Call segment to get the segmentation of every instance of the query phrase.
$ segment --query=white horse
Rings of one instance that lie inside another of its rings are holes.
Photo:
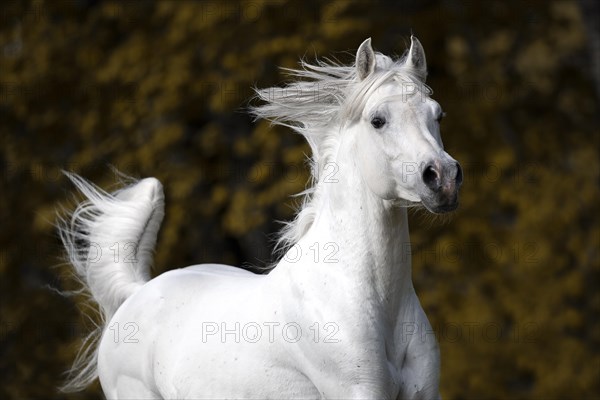
[[[173,270],[150,280],[152,253],[163,214],[162,185],[151,177],[109,194],[71,173],[70,178],[88,198],[62,225],[61,235],[76,272],[101,309],[104,323],[90,339],[98,339],[79,354],[65,389],[80,390],[98,377],[108,399],[211,399],[220,398],[433,399],[439,397],[439,352],[435,336],[412,286],[407,207],[421,204],[434,214],[455,210],[462,177],[460,165],[443,150],[439,124],[444,113],[425,85],[426,61],[422,45],[412,36],[410,50],[398,61],[373,51],[369,38],[360,45],[353,67],[324,62],[289,71],[301,81],[282,87],[256,91],[265,104],[254,109],[255,116],[285,125],[304,135],[312,148],[312,171],[315,182],[295,220],[285,228],[281,241],[286,254],[268,274],[258,275],[232,266],[208,264]]]

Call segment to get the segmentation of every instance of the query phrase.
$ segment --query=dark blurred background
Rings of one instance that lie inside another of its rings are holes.
[[[420,212],[410,214],[415,286],[440,342],[442,355],[442,395],[444,399],[591,399],[600,397],[600,262],[599,163],[600,27],[597,1],[503,1],[403,0],[392,2],[359,0],[325,1],[3,1],[0,7],[0,399],[101,399],[98,384],[83,393],[66,395],[55,391],[90,325],[77,309],[78,298],[64,298],[52,291],[77,288],[65,275],[61,249],[53,224],[56,208],[74,206],[73,188],[59,170],[72,170],[110,190],[118,181],[110,166],[135,177],[156,176],[165,185],[166,216],[157,247],[155,273],[202,262],[263,265],[273,260],[271,238],[280,226],[274,220],[290,220],[296,200],[289,196],[304,189],[309,174],[304,161],[309,146],[288,130],[253,122],[245,112],[254,85],[265,88],[286,81],[277,66],[295,67],[300,57],[333,56],[350,64],[356,47],[369,36],[376,50],[401,56],[414,32],[426,48],[431,88],[448,115],[441,127],[446,148],[466,169],[460,210],[441,220]]]

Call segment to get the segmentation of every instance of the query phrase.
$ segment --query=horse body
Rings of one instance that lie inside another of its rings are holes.
[[[355,72],[337,67],[324,74],[323,66],[299,73],[312,78],[330,76],[347,80],[346,84],[364,83],[353,97],[346,92],[349,122],[339,118],[332,123],[327,114],[331,102],[339,97],[335,87],[324,104],[307,111],[303,126],[293,128],[307,136],[317,162],[312,168],[317,180],[311,198],[285,236],[290,245],[277,266],[266,275],[258,275],[233,267],[213,264],[199,265],[171,271],[144,283],[136,279],[116,296],[125,299],[116,310],[102,308],[107,322],[95,357],[86,358],[89,374],[74,377],[84,384],[94,378],[96,358],[101,385],[108,398],[330,398],[430,399],[439,397],[439,351],[429,323],[415,293],[412,282],[407,206],[417,201],[436,213],[456,208],[456,195],[462,179],[459,166],[443,149],[436,120],[442,112],[438,105],[415,86],[426,74],[424,52],[415,37],[405,60],[396,64],[371,49],[369,39],[358,49]],[[150,191],[147,185],[133,185],[114,197],[90,196],[94,191],[78,180],[78,184],[99,210],[104,201],[123,205],[111,208],[113,214],[152,204],[158,210],[163,204],[158,181]],[[271,98],[271,104],[259,109],[256,114],[284,124],[283,109],[297,117],[295,106],[308,104],[301,98]],[[153,245],[157,233],[150,234],[113,225],[113,240],[124,242],[134,240],[144,249],[144,240]],[[76,268],[94,293],[95,280],[107,280],[100,267],[75,258]],[[103,227],[103,213],[93,212],[90,222],[83,219],[84,239],[91,241],[93,231]],[[157,213],[143,214],[151,226],[156,226]],[[325,174],[327,165],[335,166],[335,175]],[[316,119],[329,120],[321,125],[315,123]]]

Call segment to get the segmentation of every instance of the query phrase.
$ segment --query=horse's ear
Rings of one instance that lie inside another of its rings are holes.
[[[375,54],[371,46],[371,38],[368,38],[359,46],[356,57],[356,64],[357,74],[358,78],[362,81],[374,71],[375,67]]]
[[[410,67],[421,80],[421,81],[425,82],[427,75],[427,66],[425,54],[424,50],[419,40],[415,36],[411,36],[411,45],[410,49],[406,58],[406,65]]]

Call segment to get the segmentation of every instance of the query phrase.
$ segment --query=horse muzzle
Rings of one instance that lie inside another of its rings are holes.
[[[422,181],[424,185],[423,193],[421,199],[424,206],[430,211],[434,213],[445,213],[455,210],[458,206],[458,193],[463,180],[463,176],[462,169],[459,163],[454,160],[443,162],[440,160],[436,160],[423,165],[421,173]]]

